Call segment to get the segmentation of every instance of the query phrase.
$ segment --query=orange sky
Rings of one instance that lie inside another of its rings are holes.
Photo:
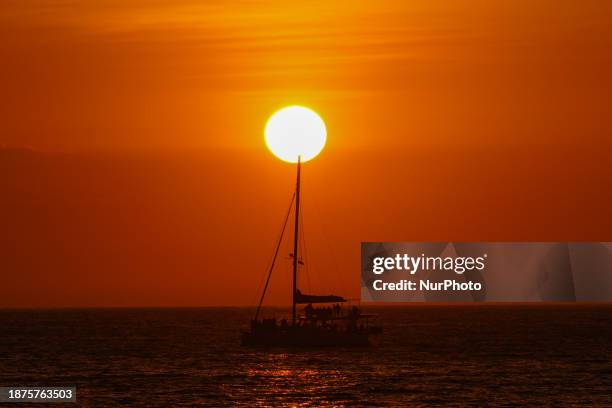
[[[269,258],[292,187],[294,169],[266,152],[262,132],[267,116],[284,105],[299,103],[315,108],[328,123],[328,148],[304,169],[304,217],[312,288],[357,296],[359,283],[359,242],[369,240],[611,240],[612,128],[610,105],[612,87],[612,3],[605,1],[403,1],[349,2],[311,1],[298,5],[285,2],[132,0],[108,1],[7,0],[0,11],[0,185],[1,249],[5,283],[0,288],[0,306],[86,306],[251,304]],[[288,297],[282,268],[270,301],[281,304]]]

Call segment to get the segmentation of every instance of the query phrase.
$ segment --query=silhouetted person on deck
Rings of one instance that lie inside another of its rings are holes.
[[[312,304],[309,303],[304,309],[307,318],[313,317],[312,316],[314,312],[314,309],[312,305]]]

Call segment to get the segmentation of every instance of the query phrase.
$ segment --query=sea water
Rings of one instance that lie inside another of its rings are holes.
[[[514,305],[418,305],[398,307],[368,307],[365,311],[378,313],[385,330],[368,349],[253,349],[240,346],[239,331],[246,328],[254,310],[245,308],[0,310],[0,386],[77,386],[77,405],[88,407],[113,406],[265,406],[282,404],[300,406],[384,406],[438,404],[454,406],[475,405],[612,405],[612,305]],[[266,314],[280,316],[286,311],[270,308]]]

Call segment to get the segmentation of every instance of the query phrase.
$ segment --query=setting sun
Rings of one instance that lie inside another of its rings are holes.
[[[327,134],[325,124],[319,115],[310,109],[300,106],[289,106],[278,111],[271,116],[266,125],[265,130],[265,138],[267,146],[274,155],[284,161],[295,163],[298,161],[298,157],[304,162],[316,157],[324,147]]]

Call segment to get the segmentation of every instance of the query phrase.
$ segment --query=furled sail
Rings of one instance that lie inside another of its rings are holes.
[[[300,304],[315,303],[333,303],[346,302],[346,299],[340,296],[332,295],[313,295],[303,294],[298,289],[296,292],[296,303]]]

